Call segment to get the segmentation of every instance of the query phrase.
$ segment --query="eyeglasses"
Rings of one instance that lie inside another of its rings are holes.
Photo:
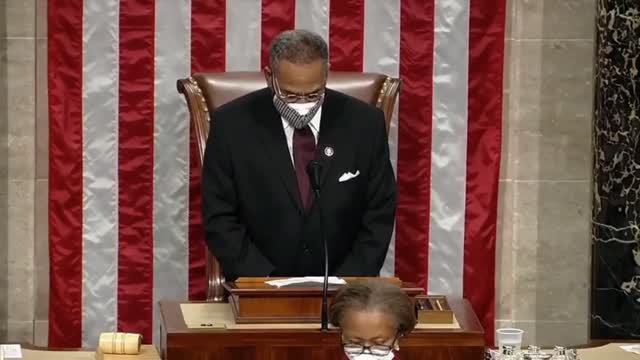
[[[283,94],[281,89],[275,76],[272,76],[272,82],[274,91],[277,96],[282,100],[287,103],[306,102],[304,101],[313,102],[318,101],[322,97],[324,93],[324,89],[312,93],[306,94]]]
[[[378,344],[368,346],[360,344],[352,343],[342,343],[343,348],[346,353],[352,355],[358,355],[362,354],[367,350],[371,355],[378,356],[385,356],[390,353],[394,349],[394,345],[398,338],[398,334],[397,333],[391,345],[376,345]]]
[[[378,356],[385,356],[393,350],[393,346],[383,345],[375,345],[367,346],[360,344],[350,343],[348,344],[343,344],[343,348],[346,353],[352,355],[358,355],[362,354],[367,350],[371,355]]]

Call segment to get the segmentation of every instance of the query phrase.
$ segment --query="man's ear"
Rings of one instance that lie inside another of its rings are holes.
[[[268,86],[271,88],[272,81],[271,81],[273,74],[272,76],[272,71],[269,66],[265,66],[263,69],[263,74],[264,74],[267,85]]]
[[[330,65],[331,64],[327,63],[324,69],[324,76],[325,86],[328,79],[328,77],[330,70]]]

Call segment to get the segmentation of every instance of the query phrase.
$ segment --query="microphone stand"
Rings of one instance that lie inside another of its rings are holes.
[[[307,170],[312,188],[314,192],[316,202],[318,207],[320,227],[319,231],[323,247],[324,263],[324,276],[322,298],[321,321],[321,331],[328,331],[328,284],[329,274],[328,251],[327,241],[324,235],[323,222],[323,215],[321,203],[320,188],[320,180],[321,164],[317,161],[313,160],[308,163]]]
[[[323,218],[322,209],[320,201],[320,189],[314,189],[314,191],[320,214],[319,213],[320,231],[320,235],[323,246],[324,260],[324,273],[323,286],[322,301],[321,324],[321,331],[328,331],[328,283],[329,275],[328,252],[328,248],[326,239],[324,236],[323,225]]]

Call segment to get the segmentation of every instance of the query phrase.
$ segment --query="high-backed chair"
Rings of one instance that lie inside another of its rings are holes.
[[[210,118],[210,113],[218,107],[250,92],[266,87],[264,75],[260,72],[222,72],[220,73],[203,73],[195,74],[190,78],[178,80],[177,84],[178,92],[185,96],[190,114],[190,123],[195,133],[200,163],[202,164],[209,128],[209,121],[216,121]],[[327,87],[345,93],[382,109],[384,113],[386,126],[388,133],[391,117],[400,90],[401,80],[380,74],[372,73],[339,72],[329,72]],[[208,253],[206,261],[208,284],[207,301],[221,302],[225,300],[224,289],[222,285],[224,280],[220,266],[214,254]]]

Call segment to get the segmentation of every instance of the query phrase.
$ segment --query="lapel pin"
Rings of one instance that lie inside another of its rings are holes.
[[[334,149],[332,147],[328,146],[324,148],[324,154],[328,157],[332,157],[334,154]]]

